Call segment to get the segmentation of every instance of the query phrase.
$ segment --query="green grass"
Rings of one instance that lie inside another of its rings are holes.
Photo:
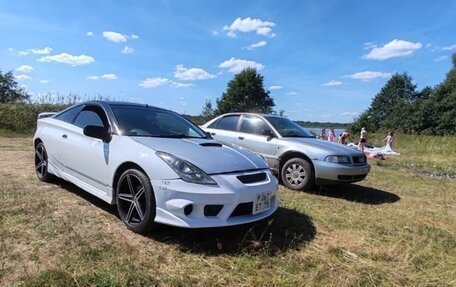
[[[254,225],[224,228],[191,230],[164,226],[144,237],[128,231],[116,216],[115,209],[72,185],[64,183],[46,184],[38,181],[34,175],[31,138],[0,138],[0,286],[270,286],[456,286],[456,180],[443,176],[432,176],[406,163],[420,164],[425,169],[430,168],[429,162],[450,173],[454,167],[450,154],[454,154],[455,147],[446,143],[448,139],[433,137],[413,137],[397,135],[395,148],[402,156],[384,161],[370,161],[372,171],[366,180],[356,185],[341,186],[309,192],[297,192],[281,187],[279,193],[281,206],[275,217]]]

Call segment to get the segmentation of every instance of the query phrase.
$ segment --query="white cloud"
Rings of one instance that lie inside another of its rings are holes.
[[[111,73],[109,74],[104,74],[100,76],[89,76],[88,79],[93,80],[105,79],[106,80],[114,80],[118,78],[115,74]]]
[[[212,30],[211,32],[213,36],[218,36],[219,34],[220,33],[216,30]]]
[[[257,70],[261,70],[265,67],[263,64],[248,60],[238,59],[233,57],[223,62],[219,65],[219,68],[224,68],[235,74],[239,73],[242,71],[247,68],[253,68]]]
[[[363,49],[369,50],[377,47],[377,44],[373,42],[366,42],[364,43],[363,44]]]
[[[324,86],[338,86],[342,84],[343,83],[342,81],[330,80],[330,81],[324,84]]]
[[[50,81],[46,79],[43,79],[38,81],[42,84],[46,84]]]
[[[287,92],[286,95],[296,95],[297,93],[293,91],[289,92]]]
[[[443,55],[443,56],[438,57],[434,59],[435,62],[439,62],[444,60],[448,58],[448,56],[447,55]]]
[[[350,116],[354,117],[360,114],[357,112],[344,112],[340,115],[345,116]]]
[[[174,80],[171,84],[172,87],[181,88],[186,88],[191,87],[195,84],[191,83],[187,83],[175,82]]]
[[[177,65],[174,73],[174,77],[180,80],[189,81],[196,80],[200,80],[211,79],[217,77],[214,75],[210,74],[203,69],[199,68],[186,68],[182,65]]]
[[[109,31],[104,31],[102,34],[106,39],[115,43],[125,42],[128,40],[128,36],[117,32]]]
[[[94,33],[90,31],[85,34],[89,37],[93,37],[94,35]]]
[[[62,63],[67,64],[72,66],[76,66],[80,65],[93,63],[95,60],[93,57],[85,55],[77,55],[79,56],[69,54],[67,53],[60,53],[60,54],[49,56],[45,56],[38,59],[37,61],[42,62],[51,62]]]
[[[442,47],[441,50],[447,51],[456,50],[456,44],[453,44],[453,45]]]
[[[15,79],[19,81],[26,80],[28,80],[32,78],[27,75],[23,74],[20,75],[15,75]]]
[[[16,67],[16,71],[26,73],[28,73],[34,70],[34,68],[32,66],[28,65],[23,65],[19,66],[17,69]]]
[[[247,47],[247,50],[253,50],[257,48],[265,46],[268,43],[265,41],[259,41],[259,42],[252,44]]]
[[[257,34],[267,36],[272,38],[276,35],[272,31],[272,27],[274,27],[275,23],[267,21],[263,21],[260,19],[254,19],[249,17],[242,19],[239,17],[234,20],[230,26],[224,26],[222,30],[227,31],[227,35],[230,37],[237,37],[237,32],[241,32],[246,33],[255,31]]]
[[[346,75],[342,77],[349,78],[364,81],[369,81],[378,78],[390,78],[392,75],[392,73],[388,73],[375,71],[364,71],[362,72],[358,72],[350,75]]]
[[[380,60],[384,60],[396,57],[401,57],[410,55],[414,52],[422,47],[422,44],[418,42],[415,43],[403,40],[395,39],[381,47],[376,47],[371,50],[368,54],[363,55],[364,60],[365,59]]]
[[[147,78],[144,80],[140,82],[139,86],[146,88],[155,88],[166,84],[170,82],[169,81],[167,78],[157,77],[155,78]]]
[[[139,39],[139,36],[135,34],[131,34],[130,37],[132,39]]]
[[[277,85],[273,85],[269,87],[268,90],[278,90],[284,88],[281,86]]]
[[[121,51],[121,53],[126,54],[130,54],[134,52],[134,49],[128,46],[125,46]]]
[[[51,53],[53,49],[49,47],[46,47],[42,49],[31,49],[27,50],[29,51],[33,54],[42,55],[47,55]]]

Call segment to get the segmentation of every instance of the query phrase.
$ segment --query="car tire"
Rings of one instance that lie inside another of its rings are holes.
[[[129,230],[137,233],[144,234],[150,232],[156,225],[155,221],[156,211],[156,204],[155,197],[150,180],[145,173],[137,169],[127,169],[119,178],[116,189],[116,203],[119,216]]]
[[[48,159],[47,152],[43,143],[41,142],[36,145],[35,150],[35,169],[38,179],[44,182],[51,182],[54,177],[53,175],[48,172]]]
[[[311,163],[306,160],[302,158],[291,158],[282,166],[281,173],[281,179],[283,184],[287,187],[294,190],[309,190],[313,188],[315,183],[314,172]]]

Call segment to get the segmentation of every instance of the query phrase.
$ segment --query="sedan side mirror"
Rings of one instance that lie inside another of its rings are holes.
[[[89,125],[83,128],[83,134],[90,137],[101,139],[105,142],[109,142],[111,139],[111,134],[109,133],[107,128],[93,125]]]
[[[262,135],[269,137],[275,137],[275,135],[273,131],[269,129],[265,129],[262,131]]]

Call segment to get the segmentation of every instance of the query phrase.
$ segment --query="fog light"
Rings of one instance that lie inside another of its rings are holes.
[[[186,206],[185,205],[184,211],[184,213],[187,217],[193,210],[193,206],[194,205],[190,204]]]

